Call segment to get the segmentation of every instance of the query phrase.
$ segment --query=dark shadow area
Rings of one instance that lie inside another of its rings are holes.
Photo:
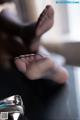
[[[71,66],[67,68],[70,74],[70,79],[67,83],[63,85],[59,85],[50,80],[43,78],[45,79],[40,79],[36,81],[37,80],[33,81],[29,80],[22,74],[18,71],[17,72],[16,68],[9,70],[0,69],[0,99],[2,99],[8,97],[12,95],[16,95],[17,94],[21,95],[22,98],[24,103],[25,109],[25,117],[26,115],[29,120],[79,120],[78,118],[78,114],[76,98],[76,94],[74,81],[74,77]]]
[[[14,1],[12,0],[0,0],[0,4],[5,4],[3,3]]]

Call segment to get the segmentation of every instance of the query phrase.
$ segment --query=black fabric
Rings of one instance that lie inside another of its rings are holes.
[[[34,118],[36,120],[38,119],[42,120],[43,116],[43,112],[44,108],[49,96],[51,95],[53,90],[52,89],[56,90],[56,85],[55,87],[51,87],[53,86],[52,82],[47,80],[47,82],[45,79],[41,79],[37,81],[32,81],[28,79],[21,73],[15,68],[9,70],[3,69],[1,67],[0,72],[0,100],[1,100],[7,97],[14,95],[21,95],[21,97],[22,97],[25,108],[25,116],[26,116],[30,119],[32,120]]]
[[[62,85],[59,85],[50,80],[43,78],[45,79],[40,79],[36,81],[32,81],[28,79],[14,67],[14,68],[10,70],[6,70],[0,69],[0,99],[2,99],[8,97],[12,95],[17,95],[15,94],[21,95],[25,108],[25,113],[24,117],[18,119],[21,120],[57,120],[78,120],[80,119],[78,115],[79,112],[78,112],[76,96],[76,92],[75,87],[78,87],[76,86],[75,85],[75,81],[73,72],[73,68],[69,67],[69,70],[68,68],[70,75],[70,80],[68,80],[66,84]]]

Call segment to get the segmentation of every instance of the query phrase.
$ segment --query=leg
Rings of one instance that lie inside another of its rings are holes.
[[[23,35],[22,33],[23,37],[23,39],[25,35],[25,37],[24,41],[25,39],[25,42],[31,41],[32,41],[31,44],[30,48],[32,51],[36,50],[37,51],[39,47],[40,40],[40,36],[46,32],[53,26],[54,18],[54,11],[52,7],[50,6],[46,6],[46,7],[41,14],[38,19],[37,22],[34,23],[26,26],[24,26]],[[28,41],[26,41],[26,39],[27,36],[28,39]],[[27,35],[26,37],[27,34],[28,32],[28,37]],[[30,38],[31,35],[32,38]]]
[[[18,69],[28,77],[29,79],[34,80],[38,79],[44,76],[49,72],[50,74],[49,73],[49,78],[56,81],[58,83],[64,83],[67,78],[68,80],[68,74],[66,70],[67,69],[65,69],[62,67],[57,67],[57,70],[56,68],[56,64],[52,62],[54,61],[50,60],[50,58],[41,56],[41,55],[36,54],[32,55],[28,54],[30,55],[23,56],[25,55],[18,57],[19,58],[15,59],[15,63]],[[35,34],[36,37],[39,37],[48,30],[52,27],[53,21],[53,17],[54,13],[52,8],[51,6],[47,6],[40,16],[36,25]],[[34,42],[33,48],[35,48],[35,46],[36,42]]]
[[[48,5],[47,7],[46,5],[46,7],[41,14],[38,19],[37,22],[36,22],[32,24],[25,24],[21,21],[20,20],[19,16],[18,18],[17,15],[11,12],[9,11],[11,10],[6,9],[1,12],[0,15],[0,20],[1,18],[0,22],[3,23],[1,22],[5,23],[6,26],[4,26],[5,28],[3,29],[9,29],[15,33],[13,34],[19,34],[18,31],[20,32],[19,28],[20,29],[23,29],[20,31],[23,31],[22,34],[26,34],[27,36],[28,33],[32,34],[32,30],[35,31],[35,37],[39,37],[51,28],[53,24],[54,12],[52,7]],[[17,30],[17,33],[14,32],[16,32],[15,29]],[[20,34],[21,36],[21,33]]]
[[[46,7],[41,14],[38,20],[36,20],[38,21],[32,24],[29,24],[25,25],[24,23],[20,21],[20,18],[19,18],[14,14],[9,11],[11,10],[6,9],[1,12],[0,15],[0,27],[1,25],[0,30],[1,30],[10,34],[16,35],[22,38],[22,42],[23,42],[25,47],[30,47],[31,51],[33,52],[35,49],[35,47],[37,52],[39,45],[39,41],[40,41],[39,37],[51,28],[53,24],[54,12],[52,7],[50,6],[46,6]]]

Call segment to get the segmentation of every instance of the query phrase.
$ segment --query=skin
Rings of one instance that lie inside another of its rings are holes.
[[[9,58],[13,59],[15,56],[14,62],[18,70],[20,71],[31,80],[36,80],[42,77],[48,73],[49,73],[49,78],[60,84],[63,84],[68,78],[68,74],[66,69],[60,66],[59,66],[47,56],[47,57],[42,55],[43,53],[38,54],[40,45],[40,39],[41,35],[48,31],[53,25],[54,21],[54,12],[52,7],[48,5],[43,11],[38,19],[38,21],[32,24],[23,24],[23,22],[19,20],[16,16],[11,14],[9,10],[3,10],[0,15],[0,22],[1,26],[0,29],[2,41],[1,43],[2,43],[4,50],[3,49],[1,50],[6,52],[4,53],[7,54],[8,58],[9,60]],[[3,41],[4,39],[5,41],[4,43]],[[3,44],[6,43],[6,45]]]
[[[14,14],[9,11],[11,10],[6,9],[1,12],[0,15],[0,38],[1,38],[0,42],[1,46],[4,46],[0,48],[3,49],[0,51],[4,51],[6,55],[7,54],[12,60],[15,57],[20,55],[23,54],[37,53],[38,50],[40,45],[40,38],[42,34],[43,34],[51,28],[53,24],[53,18],[54,12],[50,6],[46,6],[46,7],[42,13],[41,14],[37,21],[34,23],[28,24],[24,24],[21,20],[20,22],[20,18],[19,18]],[[48,19],[49,15],[51,18],[52,19]],[[47,25],[45,28],[46,23]],[[45,25],[44,23],[45,20]],[[47,11],[48,9],[48,13]],[[50,12],[51,10],[51,14]],[[45,27],[42,27],[43,26]]]
[[[53,24],[53,21],[54,11],[53,11],[51,6],[46,6],[46,7],[36,22],[31,24],[24,24],[21,20],[20,22],[20,18],[19,18],[14,14],[10,12],[11,11],[7,9],[2,11],[0,15],[0,30],[2,33],[3,31],[6,36],[6,40],[8,44],[8,51],[12,51],[12,53],[10,54],[14,55],[14,57],[19,55],[22,54],[36,53],[38,50],[40,43],[40,38],[42,34],[43,34],[51,28]],[[13,48],[11,49],[10,47],[12,43],[14,44],[15,48],[17,48],[17,50]],[[21,44],[16,37],[16,36],[20,38],[21,40]],[[45,25],[44,23],[45,21]],[[9,45],[10,43],[10,46]]]
[[[23,56],[19,56],[19,57],[15,59],[15,63],[18,69],[19,70],[24,74],[31,80],[36,80],[41,78],[45,76],[56,82],[60,84],[63,84],[68,78],[68,73],[66,69],[64,67],[60,66],[59,66],[53,61],[48,57],[41,56],[40,54],[36,54],[32,55],[29,54],[29,56],[25,56],[25,54],[23,58]],[[49,74],[48,75],[48,76],[45,75]]]
[[[53,80],[58,83],[61,84],[65,83],[65,82],[68,78],[68,73],[66,69],[61,66],[59,66],[47,56],[47,57],[37,53],[38,54],[30,54],[22,55],[18,57],[15,59],[15,63],[18,69],[23,73],[31,80],[36,80],[47,75],[48,73],[48,77],[52,80]],[[40,16],[38,20],[38,23],[36,31],[36,36],[40,36],[52,27],[53,23],[53,20],[54,12],[51,6],[47,6],[49,7],[46,7]]]

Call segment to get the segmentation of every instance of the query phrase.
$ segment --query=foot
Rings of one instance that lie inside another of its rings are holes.
[[[36,36],[38,36],[38,37],[45,33],[46,32],[53,26],[54,18],[54,11],[52,7],[48,5],[47,7],[46,5],[46,7],[41,14],[38,20],[36,28]]]
[[[37,51],[39,49],[40,41],[40,36],[46,32],[53,26],[54,18],[54,11],[52,7],[48,5],[47,7],[46,5],[46,7],[41,14],[36,24],[36,29],[34,26],[33,30],[33,32],[35,28],[35,38],[34,36],[35,40],[34,38],[32,45],[31,43],[30,49],[33,51]]]
[[[45,57],[40,55],[41,54],[35,54],[37,55],[33,54],[28,54],[30,55],[22,55],[16,58],[15,61],[16,66],[20,72],[21,71],[24,75],[25,73],[25,77],[26,75],[30,80],[34,80],[39,79],[46,75],[47,72],[51,70],[49,69],[51,69],[53,64],[49,59]]]

